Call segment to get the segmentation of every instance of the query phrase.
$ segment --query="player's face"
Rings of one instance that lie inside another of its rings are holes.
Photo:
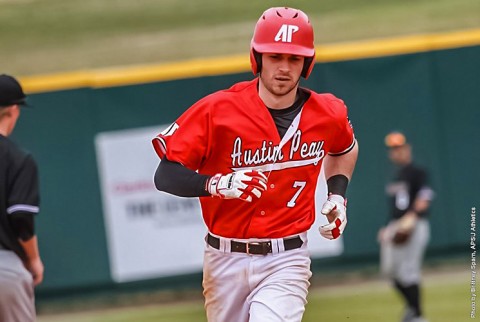
[[[262,66],[260,76],[261,82],[270,93],[276,96],[282,96],[288,94],[297,87],[300,78],[304,63],[304,57],[295,55],[287,54],[266,53],[262,55]]]
[[[7,129],[7,136],[9,136],[13,131],[15,127],[17,121],[20,115],[20,106],[18,105],[14,105],[8,108],[8,112],[11,120],[10,125]]]
[[[405,145],[401,147],[391,148],[389,151],[389,157],[391,161],[395,164],[400,165],[406,165],[410,163],[411,161],[411,149],[409,145]]]

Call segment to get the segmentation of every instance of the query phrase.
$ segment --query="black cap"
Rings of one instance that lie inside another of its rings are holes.
[[[9,75],[3,74],[0,77],[0,107],[3,107],[17,104],[27,106],[26,99],[26,95],[25,95],[19,82],[13,77]]]

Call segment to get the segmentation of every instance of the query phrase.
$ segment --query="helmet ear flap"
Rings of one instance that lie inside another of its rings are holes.
[[[261,72],[262,64],[262,54],[257,52],[256,50],[252,48],[250,54],[250,58],[252,71],[254,75],[256,75]]]
[[[314,64],[315,55],[312,57],[305,57],[304,64],[301,75],[303,77],[306,79],[308,78],[313,68]]]

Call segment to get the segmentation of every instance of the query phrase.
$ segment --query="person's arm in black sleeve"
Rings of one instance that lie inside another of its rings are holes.
[[[418,188],[418,191],[412,204],[411,209],[414,212],[420,217],[423,217],[428,209],[433,198],[434,194],[428,183],[428,177],[427,172],[423,169],[418,169],[415,176],[415,184]]]
[[[210,196],[210,193],[205,190],[206,184],[210,176],[197,173],[197,172],[187,168],[178,162],[173,162],[164,157],[157,168],[154,178],[155,185],[158,190],[182,197],[195,197]]]
[[[10,224],[17,238],[21,240],[26,241],[30,239],[35,235],[34,222],[34,214],[25,212],[15,213],[9,216]]]
[[[34,230],[34,216],[39,212],[39,187],[37,166],[36,163],[31,155],[27,155],[23,162],[19,166],[18,171],[12,184],[12,189],[9,196],[9,208],[8,215],[13,229],[25,254],[24,262],[25,266],[30,272],[33,278],[34,285],[38,285],[43,281],[44,271],[44,267],[40,256],[37,237]]]
[[[17,238],[23,241],[27,241],[35,235],[34,224],[34,217],[39,211],[39,192],[38,171],[36,163],[31,155],[27,154],[25,157],[14,164],[15,169],[13,178],[10,184],[11,186],[8,197],[8,217],[11,227]]]

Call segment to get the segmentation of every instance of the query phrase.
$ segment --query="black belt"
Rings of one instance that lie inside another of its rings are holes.
[[[260,255],[266,255],[272,252],[272,245],[271,241],[257,242],[242,242],[231,240],[230,242],[231,248],[231,252],[236,252],[249,254]],[[299,235],[294,237],[288,238],[283,239],[284,249],[289,250],[300,248],[303,244],[303,242]],[[206,237],[206,241],[209,245],[218,250],[220,249],[220,238],[213,236],[209,233]]]

